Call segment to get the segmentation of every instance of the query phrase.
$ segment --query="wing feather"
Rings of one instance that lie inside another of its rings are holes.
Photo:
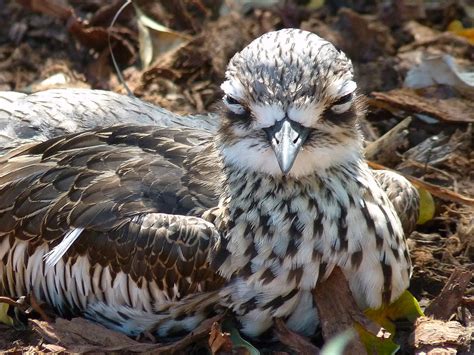
[[[414,230],[419,216],[419,202],[420,198],[417,189],[406,179],[402,176],[394,172],[386,170],[374,170],[373,174],[393,205],[402,224],[403,230],[407,236]]]
[[[71,285],[81,297],[64,297],[66,308],[83,308],[86,294],[94,291],[99,286],[72,280],[84,273],[112,279],[127,277],[118,283],[122,298],[131,303],[137,296],[135,287],[145,290],[151,283],[159,290],[146,292],[170,299],[177,299],[195,291],[217,287],[221,280],[208,265],[208,255],[219,239],[214,226],[200,218],[186,215],[209,207],[200,203],[199,194],[206,195],[201,200],[215,206],[217,198],[208,181],[203,183],[186,168],[195,165],[190,161],[204,151],[213,153],[207,141],[211,139],[207,133],[184,128],[180,130],[130,125],[90,131],[57,138],[39,144],[26,146],[11,151],[0,160],[0,212],[0,240],[8,239],[19,247],[24,240],[28,240],[27,255],[39,262],[36,252],[47,253],[45,275],[56,272],[56,263],[80,263],[70,267],[70,275],[61,276],[62,283]],[[64,290],[46,289],[52,286],[51,276],[32,288],[40,288],[45,297],[57,303]],[[198,191],[190,191],[190,186],[202,186]],[[107,271],[94,272],[98,266]],[[214,163],[214,175],[220,169]],[[206,179],[213,169],[207,168]],[[129,281],[139,285],[131,287]],[[11,282],[11,274],[6,281]],[[29,287],[22,282],[23,288]]]

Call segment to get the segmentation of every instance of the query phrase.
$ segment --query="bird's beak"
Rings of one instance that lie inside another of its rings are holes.
[[[308,137],[309,129],[297,123],[286,118],[279,121],[274,125],[264,129],[275,153],[279,165],[281,170],[285,175],[290,171],[299,152],[301,147]]]

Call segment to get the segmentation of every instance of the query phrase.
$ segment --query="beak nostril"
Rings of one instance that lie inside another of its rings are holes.
[[[283,174],[287,174],[291,169],[299,151],[303,148],[302,146],[306,140],[309,132],[309,128],[305,127],[298,123],[292,121],[287,118],[285,118],[276,122],[273,126],[265,128],[264,129],[268,142],[270,142],[278,163]]]

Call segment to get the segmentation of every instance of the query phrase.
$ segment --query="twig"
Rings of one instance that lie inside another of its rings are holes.
[[[437,319],[448,321],[452,314],[455,313],[456,309],[462,302],[464,293],[473,275],[473,271],[460,268],[456,268],[453,272],[440,293],[430,304],[425,311],[425,316],[431,316]]]
[[[36,298],[32,292],[30,295],[29,293],[29,302],[33,310],[37,312],[40,316],[43,321],[50,323],[53,321],[45,312],[38,303],[37,299]]]
[[[366,159],[375,160],[379,160],[382,154],[384,156],[389,154],[394,155],[397,148],[402,145],[406,135],[405,131],[412,121],[411,117],[407,117],[395,126],[382,136],[373,142],[369,143],[364,150]],[[385,160],[387,160],[385,156]]]
[[[17,307],[21,305],[16,301],[11,298],[4,296],[0,296],[0,303],[3,303]]]
[[[428,191],[433,195],[444,200],[455,202],[471,206],[474,206],[474,198],[472,198],[465,196],[443,187],[426,182],[412,176],[389,168],[377,163],[371,161],[367,161],[369,166],[374,169],[380,169],[392,171],[402,175],[415,185],[415,186],[420,187]]]
[[[27,315],[31,312],[32,307],[31,309],[30,305],[25,302],[25,297],[23,296],[16,300],[13,300],[12,298],[4,296],[0,296],[0,303],[4,303],[13,306],[17,308],[22,312]]]
[[[445,176],[451,180],[453,185],[457,184],[456,178],[452,176],[452,175],[445,171],[441,169],[428,165],[421,163],[415,160],[409,159],[408,159],[403,162],[403,167],[409,167],[414,166],[412,167],[417,168],[424,169],[424,175],[429,171],[435,172]]]

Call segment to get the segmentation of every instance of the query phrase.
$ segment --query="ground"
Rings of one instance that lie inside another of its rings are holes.
[[[381,6],[372,1],[285,1],[263,7],[248,5],[257,2],[229,1],[225,2],[200,0],[182,2],[155,1],[152,6],[143,1],[135,1],[122,12],[110,33],[114,56],[123,73],[125,82],[134,95],[178,113],[201,113],[210,111],[222,95],[219,88],[228,59],[258,35],[267,31],[287,27],[297,27],[314,32],[331,41],[352,59],[361,92],[366,95],[368,106],[367,118],[361,125],[368,142],[373,142],[408,117],[412,120],[393,140],[383,141],[368,158],[372,162],[401,172],[434,197],[434,204],[424,208],[429,220],[419,225],[408,241],[414,266],[410,290],[425,308],[440,292],[455,269],[473,270],[474,250],[474,168],[472,124],[474,120],[474,82],[464,74],[474,67],[474,42],[472,8],[462,2],[385,1]],[[54,87],[89,87],[127,93],[113,66],[107,40],[107,28],[124,1],[30,0],[0,1],[0,90],[14,90],[28,93]],[[16,330],[0,325],[0,351],[58,351],[31,323],[26,330]],[[474,284],[470,281],[449,318],[466,327],[472,326]],[[155,31],[147,17],[172,31]],[[401,351],[410,352],[406,343]],[[149,29],[139,33],[138,26]],[[429,211],[433,206],[435,210],[432,216]]]

